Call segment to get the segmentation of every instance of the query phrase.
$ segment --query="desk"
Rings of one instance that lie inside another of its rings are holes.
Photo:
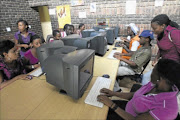
[[[105,73],[110,72],[108,73],[113,81],[111,84],[110,89],[113,89],[115,79],[119,62],[118,60],[111,60],[104,57],[95,56],[94,73],[94,75],[86,91],[85,91],[83,97],[78,100],[73,100],[72,98],[65,95],[59,94],[59,90],[53,86],[47,83],[45,79],[46,79],[44,75],[41,76],[37,78],[36,77],[31,80],[27,81],[28,80],[18,80],[9,85],[0,91],[0,97],[1,101],[0,106],[0,119],[4,120],[5,119],[43,119],[41,120],[48,119],[82,119],[80,120],[88,119],[92,119],[96,120],[98,119],[102,120],[106,119],[108,110],[108,106],[103,106],[103,108],[100,108],[89,105],[84,103],[84,100],[95,81],[98,75],[99,76],[100,76]]]

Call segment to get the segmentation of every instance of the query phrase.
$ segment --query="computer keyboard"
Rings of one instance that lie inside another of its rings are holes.
[[[35,69],[30,75],[37,77],[41,75],[42,74],[43,74],[41,67],[36,69]]]
[[[115,52],[117,52],[121,53],[117,50],[112,50],[107,57],[107,58],[112,59],[117,59],[113,57]]]
[[[118,44],[120,44],[120,42],[116,42],[115,45],[115,47],[122,47]]]
[[[95,82],[93,86],[89,92],[84,102],[87,104],[99,107],[103,108],[101,107],[103,107],[103,103],[97,101],[97,96],[100,95],[100,90],[103,88],[109,88],[111,83],[111,79],[106,78],[102,77],[98,77]]]

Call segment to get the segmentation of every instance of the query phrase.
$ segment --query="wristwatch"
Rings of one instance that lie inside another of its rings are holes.
[[[34,69],[34,65],[32,65],[31,68]]]

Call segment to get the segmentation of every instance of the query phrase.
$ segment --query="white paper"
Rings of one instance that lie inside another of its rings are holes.
[[[120,37],[117,37],[116,41],[118,41],[116,42],[122,41]]]
[[[79,18],[86,18],[86,12],[79,12]]]
[[[11,28],[10,27],[6,27],[7,32],[10,32],[11,30]]]
[[[107,57],[107,58],[112,59],[116,59],[117,61],[117,59],[113,57],[115,52],[117,52],[121,53],[117,50],[112,50],[111,52]]]
[[[164,0],[155,0],[155,6],[163,6],[163,4]]]
[[[96,3],[90,3],[90,12],[96,12]]]
[[[55,10],[56,9],[49,9],[49,15],[56,15]]]
[[[126,14],[136,14],[136,0],[128,0],[130,1],[126,1]]]

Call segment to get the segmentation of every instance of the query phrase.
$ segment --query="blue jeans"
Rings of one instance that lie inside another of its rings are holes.
[[[142,80],[142,85],[144,85],[151,81],[151,76],[152,70],[149,71],[144,74],[143,73]]]

